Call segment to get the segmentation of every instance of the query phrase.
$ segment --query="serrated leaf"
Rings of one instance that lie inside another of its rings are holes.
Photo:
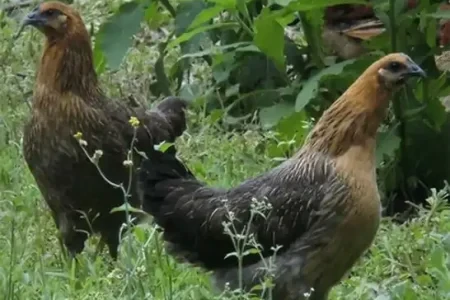
[[[351,64],[355,62],[355,59],[350,59],[330,66],[322,70],[313,76],[309,78],[303,86],[296,98],[295,107],[295,111],[300,111],[316,96],[319,86],[320,80],[324,77],[328,75],[335,75],[341,73],[346,66]]]
[[[126,53],[132,44],[132,37],[140,28],[140,24],[144,17],[145,13],[145,7],[138,2],[140,1],[134,1],[130,2],[127,2],[121,5],[116,13],[100,26],[100,28],[96,36],[96,49],[93,51],[101,51],[103,54],[107,65],[113,70],[119,67]],[[95,55],[95,57],[100,58],[99,54]],[[95,65],[100,65],[97,61]]]
[[[254,29],[255,33],[254,38],[254,44],[264,53],[273,60],[278,69],[283,73],[285,72],[285,66],[284,45],[285,47],[284,31],[283,27],[278,23],[276,19],[271,13],[270,9],[267,7],[265,7],[260,14],[256,19],[254,23]]]
[[[280,103],[270,107],[266,107],[261,109],[259,113],[259,117],[261,124],[262,125],[264,129],[268,129],[278,124],[278,123],[282,118],[294,113],[294,105],[286,103]]]

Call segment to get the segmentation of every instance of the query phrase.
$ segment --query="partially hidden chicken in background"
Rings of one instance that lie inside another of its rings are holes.
[[[164,230],[164,237],[168,251],[183,260],[212,271],[219,289],[228,281],[232,289],[238,287],[239,279],[236,260],[234,256],[224,257],[235,250],[230,237],[225,234],[222,222],[226,222],[231,211],[236,229],[239,234],[249,220],[253,198],[268,202],[272,208],[265,217],[255,216],[249,231],[263,248],[262,255],[265,259],[273,255],[272,248],[278,245],[283,247],[275,254],[273,271],[274,281],[273,299],[304,299],[303,295],[312,291],[310,299],[327,299],[330,289],[338,283],[371,244],[377,231],[381,215],[381,204],[376,182],[375,161],[376,132],[385,115],[392,92],[404,84],[409,76],[425,76],[423,70],[404,53],[394,53],[385,56],[372,64],[324,113],[310,133],[304,145],[293,157],[271,170],[230,189],[213,188],[197,180],[191,172],[174,156],[157,151],[151,154],[150,159],[143,162],[139,175],[139,186],[142,191],[144,208]],[[265,275],[264,262],[258,254],[243,256],[242,281],[246,289],[260,282]]]
[[[367,51],[363,42],[371,39],[381,34],[386,30],[385,25],[378,19],[370,2],[367,4],[343,4],[331,6],[326,8],[324,16],[324,26],[322,35],[323,44],[339,57],[346,59],[358,57]],[[440,20],[437,38],[438,42],[441,46],[447,45],[450,40],[450,33],[448,29],[450,26],[450,21],[444,19]],[[420,2],[416,0],[407,0],[405,10],[415,9]],[[439,10],[448,10],[449,5],[446,1],[439,6]]]
[[[130,170],[124,164],[135,131],[129,123],[130,117],[136,117],[142,126],[137,129],[135,146],[138,150],[151,148],[162,141],[173,141],[186,129],[185,114],[186,103],[181,99],[174,97],[168,97],[151,110],[138,106],[130,107],[121,102],[110,100],[100,88],[93,63],[93,55],[90,38],[80,15],[74,8],[59,2],[46,2],[39,5],[26,16],[23,26],[30,25],[36,28],[45,35],[46,40],[36,77],[33,97],[31,118],[24,127],[23,153],[27,164],[42,194],[50,209],[63,241],[72,257],[81,252],[88,237],[87,233],[101,233],[101,243],[108,245],[110,255],[116,260],[118,251],[120,226],[126,221],[124,212],[110,213],[111,209],[124,204],[124,196],[122,191],[109,185],[100,175],[94,164],[90,162],[73,135],[80,131],[87,144],[86,148],[91,155],[97,149],[104,151],[98,165],[107,178],[115,183],[128,187]],[[139,198],[135,192],[135,178],[131,183],[131,197],[127,200],[135,207],[141,208]],[[134,165],[138,166],[141,156],[134,154]]]
[[[384,32],[385,30],[384,24],[377,18],[371,6],[367,5],[343,4],[328,7],[325,11],[324,18],[324,25],[322,33],[322,38],[324,45],[340,58],[347,59],[353,58],[361,55],[366,52],[363,42],[372,38]]]
[[[327,47],[338,56],[344,59],[348,59],[358,57],[367,51],[363,44],[363,42],[371,39],[385,32],[385,25],[377,18],[372,6],[369,2],[367,5],[363,4],[343,4],[331,6],[326,8],[324,16],[324,26],[322,34],[322,40]],[[405,8],[410,9],[414,8],[417,4],[416,0],[408,0]]]

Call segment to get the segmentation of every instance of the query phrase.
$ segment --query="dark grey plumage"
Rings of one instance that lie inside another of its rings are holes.
[[[238,287],[236,266],[238,262],[234,256],[224,259],[227,254],[236,251],[229,236],[223,234],[224,230],[222,222],[227,220],[229,214],[224,206],[224,199],[237,220],[233,223],[240,233],[250,216],[250,207],[253,198],[266,201],[272,205],[266,219],[257,216],[251,226],[250,233],[254,234],[263,248],[262,255],[267,258],[273,254],[271,247],[278,245],[284,246],[277,252],[276,267],[274,273],[277,283],[273,296],[277,299],[299,299],[313,287],[318,290],[312,299],[322,299],[319,295],[328,293],[326,286],[321,290],[320,278],[326,270],[317,265],[314,256],[319,260],[323,259],[320,248],[326,246],[332,239],[337,226],[348,213],[349,208],[347,200],[350,189],[334,170],[332,162],[323,155],[304,152],[267,173],[246,181],[237,187],[228,190],[211,188],[196,180],[188,169],[171,154],[156,152],[143,164],[139,183],[144,186],[152,186],[152,189],[143,189],[144,209],[151,213],[158,224],[164,228],[164,238],[168,243],[169,251],[189,262],[214,271],[218,286],[222,287],[227,281],[233,289]],[[264,267],[258,254],[244,257],[243,277],[245,286],[249,288],[264,279],[265,272],[257,272],[258,268]],[[306,275],[302,269],[315,271]],[[343,262],[346,271],[350,262]],[[350,249],[346,255],[351,255]]]

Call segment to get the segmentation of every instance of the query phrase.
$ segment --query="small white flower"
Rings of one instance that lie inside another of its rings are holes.
[[[96,164],[102,156],[103,155],[103,151],[101,150],[95,150],[94,155],[93,155],[92,159]]]
[[[133,166],[133,161],[131,160],[125,160],[124,162],[123,160],[123,164],[125,167],[129,167]]]

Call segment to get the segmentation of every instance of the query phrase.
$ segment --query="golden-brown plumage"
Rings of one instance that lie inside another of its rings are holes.
[[[99,164],[106,177],[115,183],[123,183],[126,188],[129,182],[129,170],[123,165],[135,131],[128,122],[131,116],[138,117],[142,126],[137,130],[135,147],[139,150],[151,149],[153,145],[164,140],[172,141],[185,130],[184,100],[172,97],[168,98],[151,110],[147,110],[143,107],[130,107],[121,102],[108,99],[99,86],[93,63],[93,57],[90,39],[80,15],[71,7],[59,2],[46,2],[36,7],[25,19],[24,25],[32,25],[45,34],[46,40],[40,63],[37,72],[33,98],[31,118],[25,126],[23,150],[25,159],[43,196],[50,208],[65,245],[72,256],[82,251],[88,233],[100,233],[104,242],[108,245],[111,256],[116,259],[120,227],[126,221],[124,212],[110,213],[111,209],[125,203],[122,191],[109,185],[100,175],[97,169],[87,158],[74,136],[78,132],[82,132],[83,139],[87,141],[86,149],[92,154],[97,149],[104,151]],[[131,192],[132,196],[127,200],[134,206],[140,208],[141,204],[135,192],[135,180],[133,176]],[[135,152],[133,164],[138,165],[141,157]]]
[[[252,198],[268,201],[273,208],[264,217],[256,216],[249,231],[263,247],[262,254],[266,259],[273,254],[271,247],[282,245],[275,258],[273,299],[304,299],[304,294],[314,289],[309,299],[318,300],[326,299],[331,288],[338,283],[371,244],[378,228],[381,212],[381,207],[375,174],[375,134],[383,118],[393,90],[402,85],[409,76],[425,74],[406,54],[396,53],[386,56],[373,63],[323,115],[312,130],[304,145],[296,155],[268,172],[247,180],[232,189],[216,189],[199,182],[189,170],[172,155],[155,151],[142,165],[139,177],[139,185],[142,192],[144,209],[153,215],[155,220],[164,230],[164,238],[169,251],[175,255],[189,262],[214,271],[214,277],[220,289],[226,281],[233,289],[239,286],[236,258],[232,256],[225,259],[227,254],[235,251],[233,244],[224,231],[222,222],[227,221],[228,213],[224,206],[224,200],[235,217],[234,225],[239,233],[249,220]],[[259,255],[248,255],[243,258],[242,277],[244,288],[248,289],[262,280],[265,275],[264,264]]]

